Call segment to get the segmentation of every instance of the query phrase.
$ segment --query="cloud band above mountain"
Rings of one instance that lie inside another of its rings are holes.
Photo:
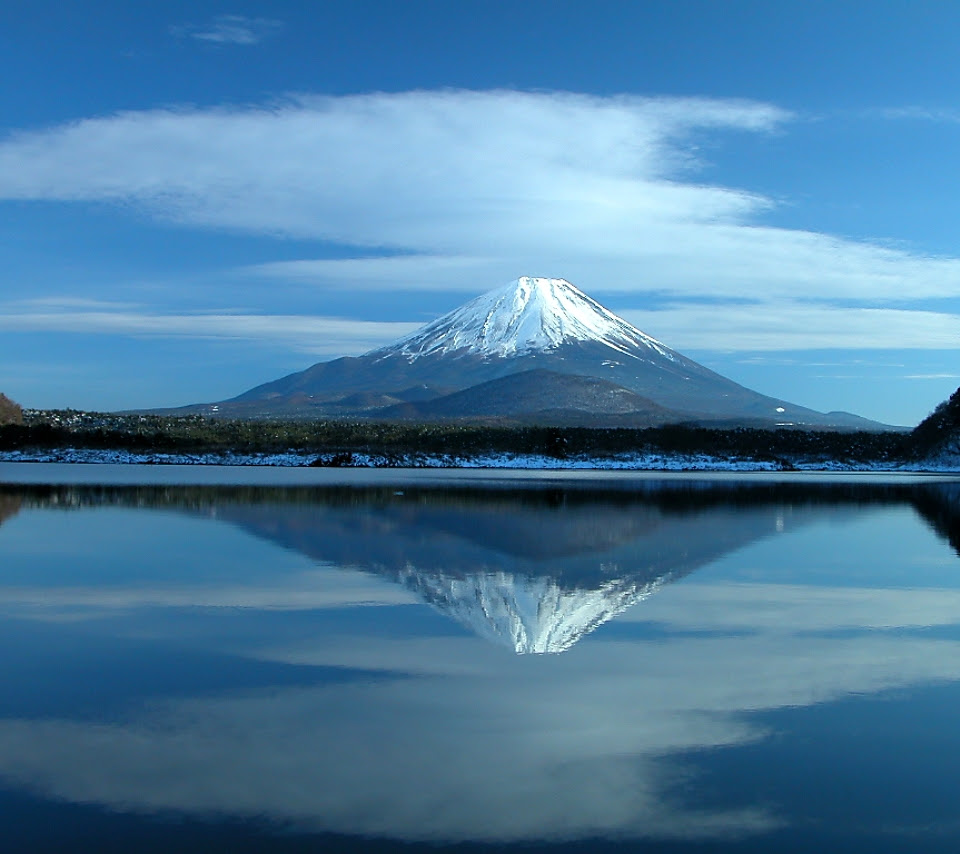
[[[760,217],[774,202],[753,191],[697,182],[699,136],[777,131],[793,118],[788,112],[767,104],[733,100],[583,96],[561,93],[437,91],[331,97],[300,97],[269,107],[128,112],[10,136],[0,143],[0,198],[131,203],[159,219],[190,225],[311,239],[355,247],[360,257],[378,250],[388,257],[274,263],[259,267],[260,274],[389,287],[443,287],[477,291],[522,274],[562,275],[591,291],[646,290],[686,295],[890,299],[952,296],[960,285],[960,260],[932,258],[879,244],[763,225]]]

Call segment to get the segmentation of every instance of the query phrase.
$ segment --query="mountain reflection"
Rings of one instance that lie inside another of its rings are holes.
[[[553,492],[545,496],[474,493],[437,496],[426,493],[392,495],[358,506],[316,503],[305,505],[220,505],[216,509],[218,519],[232,522],[252,533],[320,561],[357,568],[389,578],[482,637],[522,653],[560,653],[570,648],[583,636],[669,583],[739,547],[801,523],[817,513],[811,506],[784,511],[783,505],[762,504],[737,510],[725,504],[708,507],[663,502],[660,496],[606,495]]]
[[[9,518],[13,516],[19,511],[21,504],[21,500],[19,496],[13,495],[4,495],[0,494],[0,525]]]
[[[252,535],[326,564],[373,573],[399,584],[479,636],[520,653],[562,653],[599,626],[678,579],[760,539],[783,534],[837,512],[871,506],[910,504],[938,534],[960,552],[960,487],[948,484],[755,484],[700,481],[652,481],[630,489],[595,489],[358,488],[50,487],[20,488],[17,495],[0,495],[0,521],[15,512],[23,499],[36,506],[71,507],[105,505],[173,509],[237,526]]]

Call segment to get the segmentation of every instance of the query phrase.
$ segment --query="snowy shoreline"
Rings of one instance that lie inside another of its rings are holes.
[[[137,453],[121,450],[59,449],[55,451],[0,451],[0,462],[148,465],[243,466],[254,467],[383,468],[547,470],[619,470],[645,472],[667,471],[680,472],[903,472],[960,473],[960,459],[932,460],[920,463],[861,463],[817,460],[780,462],[771,460],[727,459],[706,455],[629,454],[612,457],[580,457],[562,458],[525,454],[481,454],[470,456],[423,454],[386,455],[358,453],[343,454],[290,451],[277,453],[248,454],[238,453]]]

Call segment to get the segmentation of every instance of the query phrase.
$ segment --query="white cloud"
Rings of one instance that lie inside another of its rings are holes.
[[[385,288],[400,285],[420,289],[460,289],[475,293],[522,275],[544,275],[564,277],[588,292],[618,292],[643,295],[652,293],[716,299],[850,299],[877,304],[934,297],[952,297],[960,293],[960,259],[922,256],[876,244],[859,243],[816,233],[749,225],[745,223],[657,221],[652,214],[648,221],[610,222],[594,227],[585,223],[580,234],[558,230],[537,249],[532,236],[526,245],[511,245],[509,236],[489,234],[492,248],[484,257],[481,246],[471,242],[464,254],[439,254],[351,259],[306,259],[258,265],[247,269],[249,273],[293,281],[367,288]]]
[[[684,303],[648,311],[629,310],[622,313],[625,318],[645,331],[679,349],[701,349],[723,351],[785,351],[834,348],[879,349],[949,350],[960,347],[960,316],[930,311],[912,311],[888,308],[849,308],[820,303],[783,301],[752,304],[732,304]]]
[[[648,295],[756,301],[757,305],[699,312],[687,306],[630,315],[673,346],[719,349],[783,349],[872,347],[955,348],[957,325],[954,315],[877,309],[901,300],[960,294],[960,258],[930,257],[892,246],[764,225],[761,217],[773,202],[750,191],[696,181],[696,134],[774,132],[790,121],[792,115],[771,105],[747,101],[670,98],[599,97],[561,93],[433,91],[332,97],[300,97],[272,107],[129,112],[6,137],[0,144],[0,199],[133,203],[155,217],[195,227],[213,227],[332,241],[359,249],[381,249],[388,257],[284,261],[247,268],[248,274],[333,288],[462,290],[473,295],[523,274],[564,276],[590,293]],[[389,341],[388,328],[330,327],[332,336],[358,351]],[[295,319],[221,321],[239,334],[243,325],[295,329]],[[840,298],[860,304],[860,308],[833,308],[826,304]],[[130,321],[128,325],[169,326],[173,320]],[[181,331],[213,322],[179,321]],[[338,345],[311,352],[349,352]]]
[[[619,223],[732,221],[767,204],[765,200],[743,191],[673,182],[666,177],[687,162],[673,141],[700,126],[755,130],[775,126],[786,114],[766,105],[690,100],[668,101],[502,92],[418,92],[403,94],[304,99],[273,109],[140,112],[87,120],[49,131],[16,135],[0,147],[0,194],[7,198],[135,200],[158,215],[187,222],[340,240],[352,244],[460,254],[471,244],[488,255],[494,235],[511,246],[557,247],[585,227],[585,247],[603,245],[602,231]]]
[[[928,121],[942,123],[960,123],[960,111],[954,108],[913,105],[891,108],[868,111],[867,115],[885,119],[898,120],[903,119]]]
[[[171,27],[170,31],[175,36],[192,38],[197,40],[221,44],[251,45],[257,43],[282,28],[282,22],[272,19],[247,17],[242,15],[226,14],[217,16],[208,25],[183,25]]]
[[[8,303],[4,312],[0,314],[0,332],[48,332],[245,340],[286,347],[317,356],[337,356],[363,352],[394,340],[414,330],[417,323],[360,321],[326,316],[237,314],[231,313],[163,314],[131,309],[128,304],[49,299],[41,301],[46,311],[23,311],[24,303]]]
[[[924,374],[909,374],[904,376],[903,379],[918,380],[929,380],[952,379],[960,379],[960,374],[952,373],[928,373]]]

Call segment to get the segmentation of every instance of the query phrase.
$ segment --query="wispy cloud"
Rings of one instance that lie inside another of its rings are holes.
[[[415,92],[391,95],[304,98],[270,109],[139,112],[83,121],[49,131],[16,134],[0,145],[0,194],[1,198],[133,202],[160,218],[191,224],[331,240],[359,247],[383,247],[422,258],[485,258],[515,269],[520,263],[560,265],[602,257],[619,268],[689,239],[688,229],[738,223],[769,206],[768,200],[744,190],[683,182],[695,162],[682,141],[695,131],[770,131],[790,116],[772,106],[739,101],[615,98],[509,92]]]
[[[861,349],[946,350],[960,348],[960,319],[957,315],[927,311],[912,311],[889,308],[852,308],[820,303],[775,301],[762,303],[728,305],[685,303],[650,311],[624,311],[623,316],[642,329],[680,349],[700,349],[724,351],[784,351],[843,348]]]
[[[602,97],[557,93],[437,91],[336,97],[300,97],[272,107],[130,112],[35,132],[20,132],[0,141],[0,198],[132,204],[156,218],[192,226],[321,240],[355,248],[355,257],[287,261],[250,267],[246,273],[271,280],[353,288],[480,292],[522,274],[565,276],[585,289],[637,305],[643,293],[686,300],[748,301],[698,313],[687,304],[629,316],[673,345],[733,349],[798,349],[810,347],[957,347],[957,322],[953,315],[890,309],[896,301],[960,294],[960,258],[927,256],[898,247],[763,224],[772,200],[744,189],[699,181],[696,141],[702,135],[773,132],[791,122],[792,114],[766,103],[719,99]],[[242,31],[250,19],[226,19]],[[835,307],[838,299],[860,307]]]
[[[912,374],[904,375],[903,379],[916,380],[929,380],[952,379],[960,379],[960,374],[952,373],[928,373],[924,374]]]
[[[893,108],[886,108],[870,111],[868,115],[890,120],[915,120],[948,123],[960,123],[960,110],[948,107],[936,107],[913,105]]]
[[[142,309],[131,310],[129,304],[97,302],[97,311],[85,305],[75,306],[73,300],[61,301],[45,299],[46,310],[25,310],[23,304],[7,303],[0,312],[0,332],[49,332],[161,337],[246,340],[295,350],[313,355],[330,357],[366,351],[405,335],[417,327],[416,323],[360,321],[327,316],[220,313],[164,314]]]
[[[175,26],[170,28],[171,33],[176,36],[220,44],[251,45],[259,42],[280,30],[283,25],[281,21],[259,17],[252,18],[241,15],[225,14],[216,17],[209,23],[205,25],[188,24]]]

